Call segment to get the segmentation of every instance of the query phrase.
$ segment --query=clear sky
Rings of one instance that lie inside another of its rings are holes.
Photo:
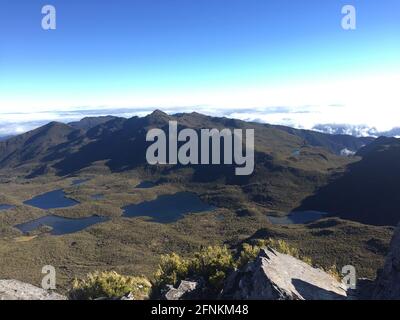
[[[13,130],[22,131],[27,127],[14,125],[29,121],[34,123],[54,118],[64,119],[66,111],[72,118],[90,114],[116,113],[123,114],[145,113],[154,108],[175,111],[200,111],[297,126],[310,127],[317,123],[342,123],[365,124],[386,128],[400,125],[400,0],[133,0],[0,0],[0,127],[0,131]],[[45,31],[41,28],[41,8],[47,4],[54,5],[57,11],[57,30]],[[357,30],[346,31],[341,28],[342,6],[350,3],[357,8]]]

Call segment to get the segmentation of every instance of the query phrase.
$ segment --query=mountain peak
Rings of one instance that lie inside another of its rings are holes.
[[[55,121],[53,121],[49,123],[32,131],[27,133],[27,136],[28,134],[37,132],[38,133],[43,134],[51,132],[57,135],[61,135],[69,133],[76,130],[74,128],[67,124]]]
[[[153,116],[151,117],[158,116],[167,116],[169,115],[161,110],[157,109],[153,111],[149,116]]]
[[[55,121],[51,121],[53,122],[50,122],[43,126],[43,128],[51,128],[55,127],[57,128],[68,127],[70,126],[64,123]]]
[[[148,122],[149,125],[162,125],[170,121],[174,120],[174,118],[166,113],[162,111],[157,109],[147,116],[145,118]]]

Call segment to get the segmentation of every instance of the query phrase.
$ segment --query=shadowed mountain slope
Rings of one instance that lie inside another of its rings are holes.
[[[387,150],[391,148],[398,147],[400,147],[400,139],[395,138],[391,137],[383,137],[383,136],[378,138],[369,144],[359,150],[356,155],[359,156],[364,157],[370,154],[371,154]]]
[[[8,140],[0,142],[0,167],[2,168],[17,167],[28,163],[35,162],[45,154],[53,152],[55,148],[75,140],[82,136],[81,132],[65,124],[56,122],[52,122],[44,126],[34,130],[8,139]]]
[[[272,158],[275,164],[284,167],[290,166],[301,170],[324,171],[336,167],[348,162],[345,158],[337,156],[325,148],[315,147],[302,138],[284,131],[278,128],[257,123],[250,123],[233,119],[209,117],[195,113],[171,116],[159,111],[155,112],[143,118],[135,117],[126,120],[118,118],[97,126],[87,131],[85,137],[89,139],[88,143],[83,145],[75,152],[67,155],[54,165],[59,174],[66,175],[86,167],[97,161],[106,161],[107,166],[113,171],[120,171],[132,169],[138,166],[146,164],[145,151],[150,144],[145,139],[148,130],[152,128],[160,128],[168,132],[169,121],[177,121],[180,129],[187,128],[198,130],[205,128],[255,129],[255,153],[265,154]],[[232,176],[233,166],[224,166],[217,171],[225,172],[225,177]],[[199,165],[195,170],[204,170]]]
[[[369,224],[380,225],[396,225],[400,219],[400,190],[399,186],[400,176],[400,140],[393,138],[379,138],[370,145],[361,149],[358,154],[364,156],[361,161],[351,164],[346,172],[339,176],[326,186],[320,189],[316,194],[305,200],[299,209],[309,209],[325,211],[343,218]]]
[[[323,147],[337,154],[339,154],[345,149],[355,152],[366,145],[370,144],[375,139],[371,137],[357,137],[349,135],[334,135],[326,134],[314,131],[306,130],[301,130],[283,126],[279,126],[280,129],[299,137],[303,139],[312,146],[316,146]]]

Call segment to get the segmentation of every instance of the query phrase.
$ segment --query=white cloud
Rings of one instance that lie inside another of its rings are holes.
[[[281,124],[311,129],[317,124],[353,124],[374,127],[381,131],[390,129],[400,125],[400,96],[397,91],[400,80],[400,72],[390,74],[373,74],[340,80],[329,80],[287,85],[262,85],[258,87],[203,90],[199,89],[182,93],[181,91],[139,92],[132,91],[115,93],[101,92],[95,96],[81,94],[79,98],[67,97],[35,97],[11,99],[0,98],[0,133],[11,129],[17,132],[25,130],[30,124],[55,120],[62,121],[78,119],[88,115],[102,115],[111,114],[125,116],[144,115],[157,108],[171,113],[196,111],[218,116],[227,116],[247,120],[255,120],[275,124]]]

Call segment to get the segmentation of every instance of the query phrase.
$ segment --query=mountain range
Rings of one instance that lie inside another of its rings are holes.
[[[374,224],[396,224],[400,219],[400,197],[397,186],[400,176],[399,160],[400,156],[399,140],[394,138],[355,137],[350,135],[333,135],[314,131],[293,129],[288,127],[242,121],[234,119],[210,117],[197,113],[186,113],[170,115],[157,110],[145,117],[122,118],[113,116],[85,118],[80,121],[67,124],[53,122],[32,131],[0,141],[0,176],[21,176],[29,179],[50,174],[62,177],[75,175],[89,168],[93,170],[104,168],[113,172],[122,172],[136,169],[157,174],[160,179],[197,184],[202,183],[238,186],[241,197],[264,207],[285,211],[296,209],[310,209],[324,211],[347,219]],[[234,176],[234,167],[227,165],[209,166],[192,166],[185,168],[180,166],[152,167],[147,164],[145,155],[148,144],[145,138],[149,129],[156,128],[167,129],[168,121],[177,121],[180,128],[191,128],[197,130],[208,128],[255,129],[255,147],[256,167],[253,176],[243,177]],[[345,150],[355,156],[343,156]]]
[[[300,149],[305,148],[321,147],[326,152],[339,155],[344,148],[355,152],[364,145],[373,140],[372,138],[359,138],[343,135],[334,135],[324,134],[312,131],[292,129],[288,127],[268,125],[224,118],[214,118],[195,113],[189,114],[178,114],[171,116],[159,111],[155,111],[150,115],[143,118],[135,117],[128,119],[110,116],[104,117],[85,118],[80,121],[67,124],[52,122],[39,128],[17,136],[12,137],[0,142],[0,169],[29,165],[34,169],[38,166],[49,165],[53,166],[60,175],[69,174],[86,166],[96,161],[108,160],[109,167],[116,170],[122,169],[124,165],[132,167],[136,164],[143,163],[144,159],[145,135],[148,129],[157,127],[164,128],[170,120],[178,121],[179,125],[183,127],[198,129],[203,128],[254,128],[256,132],[256,149],[260,151],[268,151],[272,153],[283,153],[289,155]],[[139,153],[133,153],[134,149]],[[133,151],[128,153],[127,149]]]
[[[377,137],[381,136],[390,137],[400,137],[400,127],[396,127],[389,130],[383,131],[378,130],[377,128],[364,125],[337,124],[318,124],[313,127],[313,130],[324,133],[332,134],[337,135],[339,134],[350,135],[358,137]]]

